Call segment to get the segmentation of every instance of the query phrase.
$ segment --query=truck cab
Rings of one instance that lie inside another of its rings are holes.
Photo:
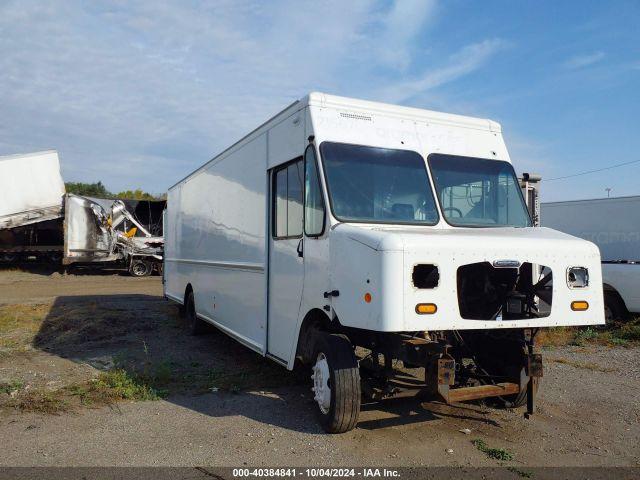
[[[340,368],[332,369],[331,361],[349,363],[347,352],[357,346],[366,353],[352,356],[352,368],[367,381],[351,381],[351,391],[360,382],[368,395],[382,399],[400,391],[394,360],[408,368],[423,367],[424,391],[448,402],[489,397],[502,400],[502,405],[519,406],[535,393],[542,363],[533,348],[537,329],[559,325],[601,324],[604,318],[599,250],[594,244],[553,230],[533,226],[497,123],[440,114],[424,114],[400,107],[386,109],[363,104],[338,105],[341,100],[324,98],[308,106],[309,143],[299,167],[292,163],[272,171],[274,229],[284,229],[283,212],[286,207],[288,230],[294,214],[300,216],[298,234],[287,240],[277,235],[271,239],[270,287],[280,299],[270,304],[270,315],[283,318],[287,294],[293,306],[301,305],[291,323],[269,323],[269,351],[288,360],[291,369],[296,358],[313,366],[315,396],[330,432],[352,424],[348,412],[338,416],[331,396]],[[298,208],[290,195],[292,183],[303,199]],[[286,184],[290,196],[280,195]],[[324,350],[343,348],[343,354]],[[302,188],[296,187],[299,174]]]

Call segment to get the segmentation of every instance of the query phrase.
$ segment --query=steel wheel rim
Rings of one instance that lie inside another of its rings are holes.
[[[327,359],[324,353],[320,352],[317,357],[316,362],[313,368],[313,373],[311,377],[313,381],[314,385],[312,389],[314,393],[314,398],[323,414],[327,414],[329,412],[331,404],[331,389],[329,385],[330,373]]]
[[[147,270],[147,269],[146,265],[142,262],[136,262],[133,267],[133,271],[136,276],[141,276],[145,274]]]

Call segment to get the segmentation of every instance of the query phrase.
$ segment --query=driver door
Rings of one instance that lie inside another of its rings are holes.
[[[301,157],[277,167],[272,171],[271,184],[271,222],[269,270],[269,287],[267,353],[284,363],[288,362],[300,308],[304,275],[304,266],[302,252],[303,220],[303,162]]]

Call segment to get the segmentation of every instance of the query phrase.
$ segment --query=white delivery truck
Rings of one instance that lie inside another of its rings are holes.
[[[586,239],[598,245],[601,252],[605,305],[605,314],[607,321],[624,320],[629,313],[640,313],[640,196],[622,197],[543,203],[541,207],[541,217],[543,225]]]
[[[489,397],[505,407],[527,404],[530,413],[542,371],[541,358],[534,350],[535,334],[541,327],[604,324],[600,255],[595,244],[550,229],[533,228],[497,122],[314,93],[293,104],[169,189],[166,215],[164,291],[167,298],[181,305],[193,333],[201,331],[204,322],[214,325],[248,347],[291,370],[297,360],[312,367],[314,396],[322,425],[328,432],[344,432],[356,426],[362,393],[373,399],[415,393],[450,403]]]

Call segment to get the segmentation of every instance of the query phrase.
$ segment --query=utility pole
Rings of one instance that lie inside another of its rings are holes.
[[[610,193],[612,189],[613,188],[608,187],[606,188],[605,189],[607,193],[607,198],[610,198]]]

